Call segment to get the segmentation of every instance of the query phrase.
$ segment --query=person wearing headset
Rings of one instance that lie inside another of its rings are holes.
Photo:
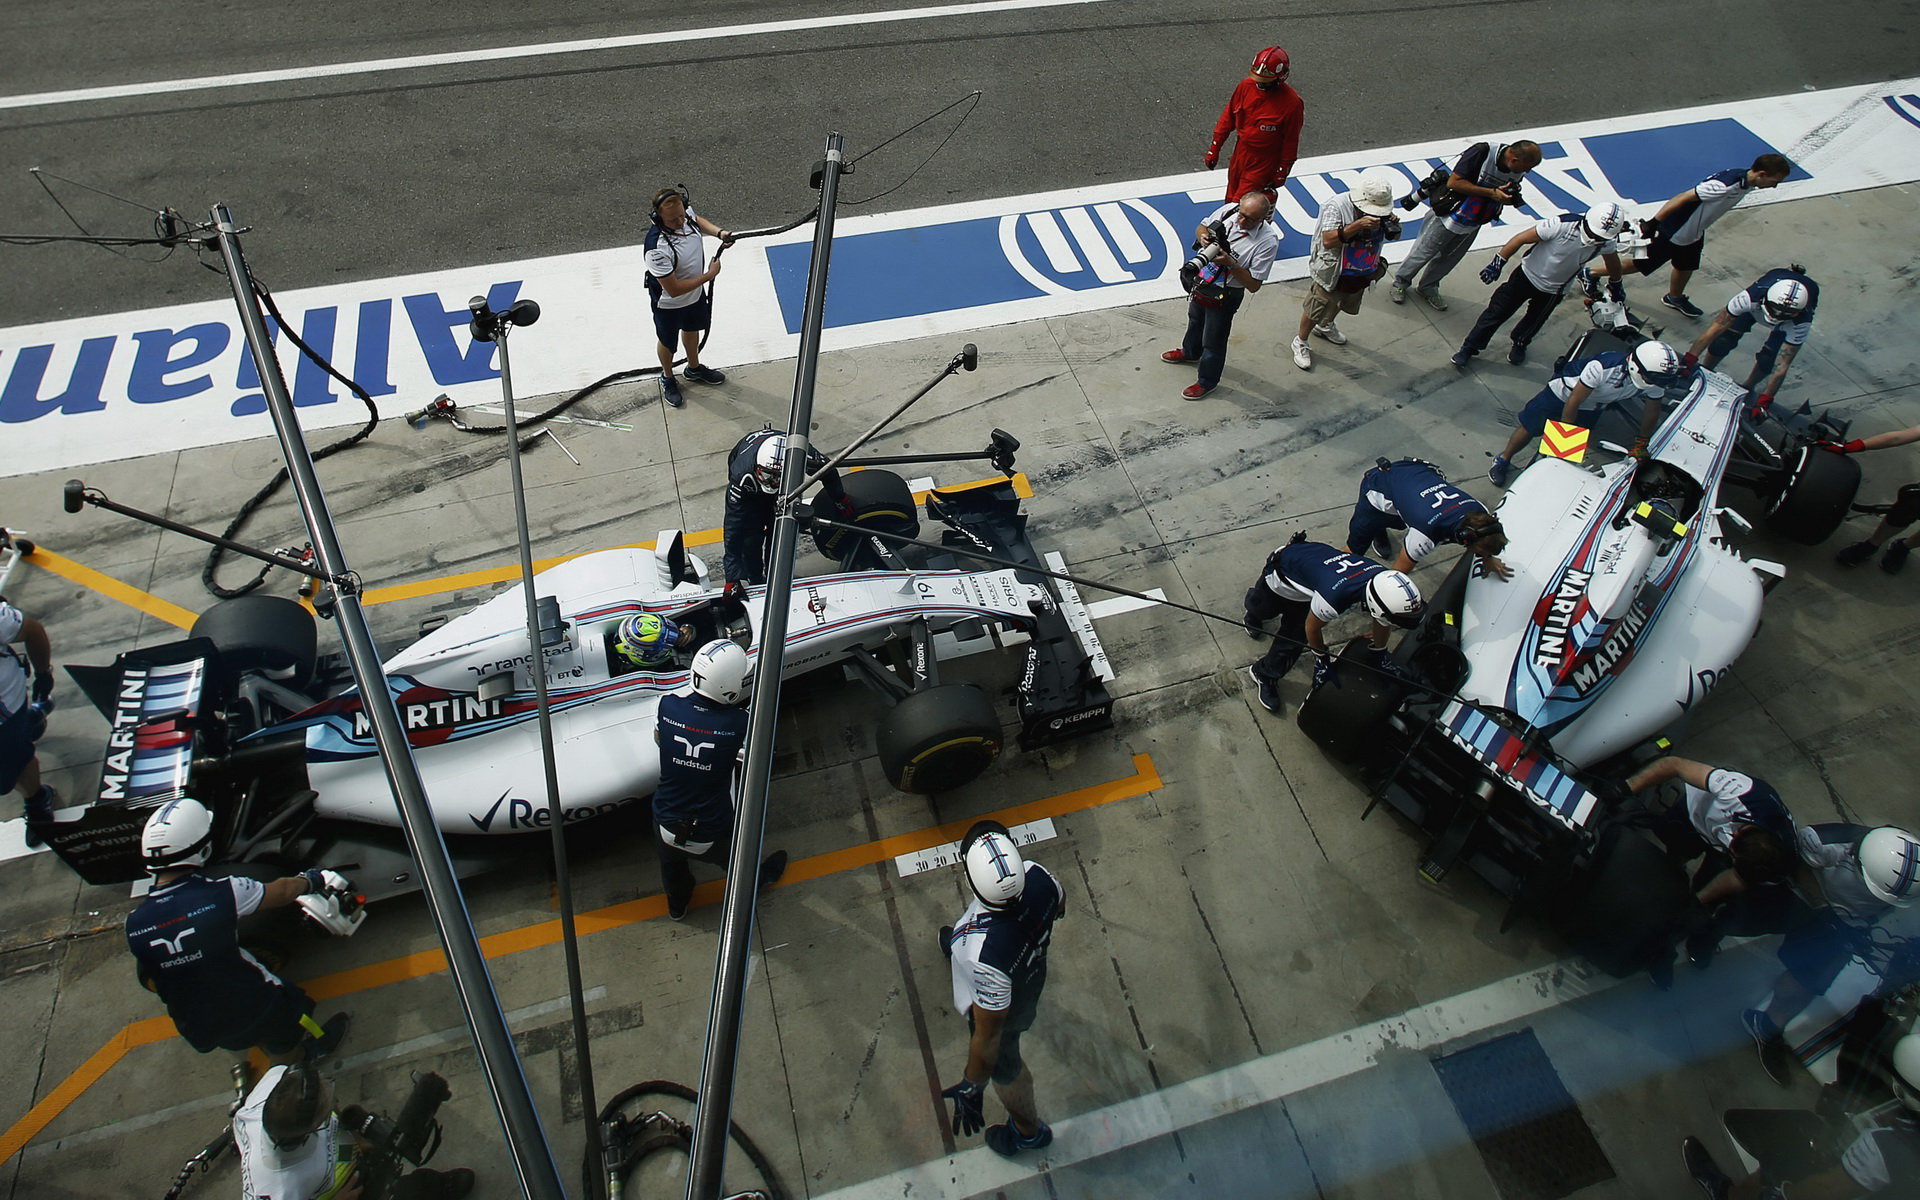
[[[711,327],[712,308],[710,285],[721,269],[718,254],[708,263],[703,237],[717,237],[723,249],[733,243],[735,235],[694,212],[683,186],[660,188],[651,201],[651,224],[643,244],[652,314],[657,338],[663,400],[676,409],[685,403],[674,372],[677,341],[686,358],[684,376],[693,382],[715,385],[725,382],[725,374],[701,363],[699,356],[702,337]]]

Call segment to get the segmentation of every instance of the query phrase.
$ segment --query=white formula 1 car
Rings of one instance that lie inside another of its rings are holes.
[[[1843,519],[1859,479],[1855,465],[1812,444],[1844,434],[1844,425],[1798,413],[1749,417],[1746,391],[1722,375],[1700,370],[1651,439],[1645,462],[1624,453],[1629,422],[1601,423],[1586,463],[1543,457],[1520,475],[1497,510],[1510,540],[1502,557],[1515,573],[1504,581],[1482,572],[1475,557],[1465,555],[1431,601],[1426,619],[1393,650],[1401,679],[1365,671],[1350,645],[1336,686],[1321,687],[1299,709],[1299,726],[1328,752],[1359,767],[1375,803],[1386,799],[1429,835],[1419,870],[1432,880],[1463,863],[1510,898],[1509,920],[1523,908],[1606,926],[1601,891],[1639,889],[1649,905],[1672,893],[1657,853],[1614,836],[1640,807],[1621,803],[1618,779],[1677,733],[1745,648],[1759,623],[1764,593],[1785,574],[1777,564],[1744,556],[1734,542],[1753,527],[1728,506],[1731,484],[1755,492],[1766,524],[1796,540],[1819,541]],[[1631,947],[1588,944],[1590,955],[1610,968],[1634,957]],[[1574,358],[1614,347],[1607,334],[1589,334],[1576,347]],[[1636,925],[1618,913],[1618,937]]]
[[[215,807],[222,860],[356,864],[355,878],[372,899],[413,887],[384,770],[356,692],[317,658],[314,619],[292,600],[249,596],[215,605],[183,640],[122,654],[111,667],[69,669],[112,723],[98,800],[81,819],[46,828],[47,842],[91,883],[137,878],[137,833],[152,806],[188,793]],[[815,538],[847,570],[794,582],[783,668],[785,678],[838,665],[892,702],[875,723],[879,759],[890,781],[905,791],[940,792],[968,782],[989,767],[1003,744],[994,697],[973,683],[940,683],[939,659],[1020,642],[1025,658],[1016,689],[1022,748],[1031,749],[1111,726],[1110,672],[1078,597],[1031,570],[981,566],[963,555],[842,534]],[[569,824],[644,800],[659,780],[652,721],[661,695],[687,685],[686,668],[638,669],[613,650],[614,632],[625,618],[648,611],[694,626],[693,645],[731,636],[759,660],[765,588],[732,599],[710,585],[705,567],[670,530],[652,549],[616,549],[584,555],[537,574],[562,808]],[[522,592],[518,584],[424,635],[383,663],[436,818],[463,873],[498,861],[501,835],[547,830],[549,823]],[[946,544],[1039,568],[1012,485],[1005,481],[928,495],[926,510]],[[848,473],[845,485],[861,529],[912,537],[920,533],[912,491],[900,476],[880,469]],[[1005,471],[1014,439],[995,431]]]

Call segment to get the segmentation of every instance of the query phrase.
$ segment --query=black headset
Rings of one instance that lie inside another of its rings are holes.
[[[691,205],[690,195],[684,183],[660,189],[653,198],[650,213],[651,224],[661,226],[660,206],[666,199],[677,195],[685,208],[690,209]]]

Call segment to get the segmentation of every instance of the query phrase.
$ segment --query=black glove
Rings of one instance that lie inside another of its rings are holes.
[[[55,682],[53,674],[49,671],[36,673],[32,681],[32,700],[38,702],[49,701],[54,690]]]
[[[1480,278],[1483,283],[1490,285],[1499,279],[1507,260],[1505,256],[1496,253],[1491,261],[1480,273]]]
[[[1316,652],[1312,683],[1313,690],[1317,690],[1324,685],[1331,683],[1338,687],[1335,677],[1336,661],[1330,653]]]
[[[983,1096],[983,1085],[964,1078],[961,1082],[946,1089],[941,1093],[942,1097],[953,1100],[954,1110],[951,1130],[958,1136],[970,1136],[980,1131],[984,1125]]]
[[[1651,240],[1656,236],[1659,228],[1656,221],[1649,219],[1643,219],[1639,224],[1640,233],[1642,237]]]
[[[1371,647],[1369,654],[1369,665],[1375,670],[1390,677],[1397,678],[1402,677],[1403,672],[1388,650],[1382,647]]]

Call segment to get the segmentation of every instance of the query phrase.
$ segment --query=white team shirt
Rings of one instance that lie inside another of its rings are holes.
[[[1850,844],[1825,843],[1814,828],[1810,826],[1799,829],[1797,849],[1803,861],[1816,872],[1819,887],[1836,914],[1862,925],[1871,925],[1890,911],[1890,907],[1871,892],[1862,878],[1859,863]]]
[[[14,645],[21,637],[25,621],[25,616],[9,603],[0,600],[0,720],[19,712],[28,701],[27,660],[23,652]]]
[[[975,1006],[986,1011],[1004,1011],[1010,1007],[1012,998],[1012,979],[1005,972],[979,961],[978,955],[984,943],[984,921],[988,908],[976,897],[956,925],[951,947],[951,973],[954,1008],[962,1016]]]
[[[1706,229],[1747,196],[1751,190],[1746,185],[1746,173],[1742,172],[1738,183],[1728,183],[1713,177],[1702,180],[1693,190],[1698,197],[1699,203],[1669,240],[1676,245],[1690,245],[1703,239]]]
[[[1339,617],[1340,611],[1318,593],[1300,586],[1276,571],[1269,571],[1264,577],[1264,583],[1280,598],[1295,602],[1308,602],[1311,612],[1325,623],[1331,623]]]
[[[1664,391],[1650,392],[1639,389],[1631,381],[1625,363],[1608,368],[1595,359],[1585,365],[1577,377],[1557,376],[1548,382],[1548,388],[1562,400],[1569,398],[1576,383],[1585,383],[1592,392],[1587,403],[1596,406],[1638,398],[1653,399],[1663,397]]]
[[[241,1164],[243,1196],[251,1200],[313,1200],[335,1187],[340,1125],[336,1114],[330,1116],[326,1125],[293,1150],[284,1151],[275,1146],[264,1131],[263,1112],[267,1099],[287,1068],[277,1065],[263,1074],[233,1118],[232,1128]]]
[[[1752,315],[1756,324],[1770,329],[1773,324],[1765,319],[1764,312],[1758,311],[1746,288],[1742,289],[1726,302],[1725,310],[1733,317]],[[1811,319],[1800,319],[1783,323],[1786,344],[1797,346],[1805,344],[1813,325]]]
[[[685,223],[679,230],[668,230],[663,227],[654,248],[646,252],[645,260],[648,274],[657,278],[673,277],[683,280],[692,280],[706,271],[704,242],[694,211],[688,206]],[[670,295],[663,289],[655,302],[656,307],[667,310],[696,304],[706,293],[705,283],[678,296]]]
[[[1237,203],[1228,203],[1215,210],[1207,219],[1208,223],[1221,220],[1228,232],[1228,249],[1252,276],[1263,283],[1270,277],[1280,243],[1279,233],[1270,220],[1259,221],[1249,229],[1241,225]],[[1244,288],[1229,275],[1223,282],[1229,287]]]
[[[1585,264],[1601,254],[1618,254],[1618,242],[1610,241],[1596,245],[1586,242],[1582,235],[1583,222],[1579,220],[1567,221],[1551,215],[1535,223],[1534,229],[1539,239],[1520,260],[1519,268],[1536,288],[1548,294],[1560,294]]]

